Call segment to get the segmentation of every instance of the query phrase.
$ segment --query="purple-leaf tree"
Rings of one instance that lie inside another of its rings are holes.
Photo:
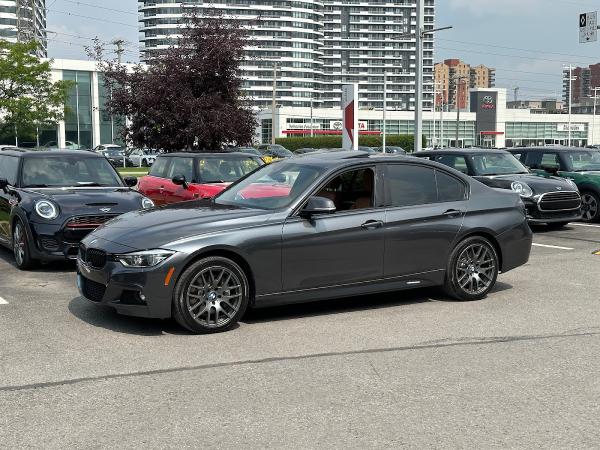
[[[193,13],[186,16],[186,24],[177,45],[169,48],[153,57],[147,66],[139,64],[129,68],[118,62],[103,59],[104,49],[98,40],[88,52],[98,61],[99,68],[104,74],[108,97],[106,107],[109,114],[128,118],[128,123],[123,131],[124,139],[133,146],[171,151],[185,150],[196,151],[215,151],[226,145],[246,145],[251,143],[256,125],[255,116],[241,92],[240,65],[244,58],[244,49],[249,43],[247,34],[237,21],[217,15],[203,16]]]

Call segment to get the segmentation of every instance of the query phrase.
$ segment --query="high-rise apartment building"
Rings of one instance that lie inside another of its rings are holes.
[[[416,26],[416,4],[414,0],[392,2],[369,0],[354,1],[326,0],[319,1],[265,0],[192,1],[180,2],[153,0],[139,0],[143,59],[150,62],[157,52],[176,42],[179,36],[184,14],[192,8],[218,11],[226,17],[234,17],[248,29],[252,44],[247,50],[248,57],[243,66],[244,90],[258,108],[270,108],[272,99],[272,87],[274,68],[277,74],[277,103],[282,106],[313,107],[340,107],[341,83],[360,83],[360,107],[366,109],[382,109],[384,73],[388,75],[388,108],[400,110],[415,109],[415,67],[416,55],[414,33]],[[433,78],[433,35],[427,35],[424,45],[424,108],[432,108]],[[425,27],[430,30],[434,25],[434,0],[425,0]]]
[[[572,95],[572,100],[574,105],[584,103],[585,99],[594,97],[594,88],[600,88],[600,62],[586,67],[574,67],[572,71],[572,77],[573,79],[571,83]],[[564,70],[563,75],[563,98],[565,103],[565,107],[569,107],[569,70]]]
[[[45,0],[0,0],[0,39],[4,39],[12,42],[24,42],[35,40],[40,44],[37,55],[41,57],[47,57],[46,15]]]
[[[483,65],[473,66],[458,59],[448,59],[443,62],[435,64],[434,71],[434,77],[436,85],[436,105],[444,104],[451,105],[455,108],[457,104],[462,109],[466,109],[469,104],[469,90],[477,88],[493,88],[495,85],[495,69]]]

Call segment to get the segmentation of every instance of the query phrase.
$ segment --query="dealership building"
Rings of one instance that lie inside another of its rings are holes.
[[[455,146],[457,128],[459,146],[482,146],[498,148],[522,145],[540,145],[567,144],[569,135],[569,120],[567,114],[539,114],[527,109],[506,109],[506,90],[496,88],[480,89],[471,90],[469,111],[460,111],[458,126],[456,112],[424,112],[423,131],[430,145]],[[102,75],[93,61],[65,60],[53,60],[52,72],[54,80],[72,80],[74,84],[70,92],[65,119],[57,125],[40,131],[40,141],[42,145],[55,142],[60,147],[74,144],[84,148],[90,148],[100,144],[119,143],[119,120],[109,115],[105,109],[106,96]],[[275,109],[275,137],[305,136],[314,135],[340,134],[342,114],[341,108],[280,107]],[[573,115],[571,125],[572,145],[600,144],[600,117],[595,120],[593,115]],[[414,134],[414,111],[387,111],[387,133],[392,134]],[[359,103],[358,119],[361,134],[381,135],[383,114],[381,110],[366,109]],[[270,142],[273,130],[271,109],[257,110],[257,127],[254,140],[256,144]]]

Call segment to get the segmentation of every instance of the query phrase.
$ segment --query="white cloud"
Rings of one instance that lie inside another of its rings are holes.
[[[517,14],[521,16],[525,14],[535,13],[537,11],[541,11],[545,3],[540,0],[448,0],[450,8],[456,11],[462,11],[473,16],[480,17],[488,15],[500,15],[509,16]]]

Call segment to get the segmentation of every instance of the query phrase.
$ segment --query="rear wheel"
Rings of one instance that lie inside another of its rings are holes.
[[[230,329],[236,324],[246,311],[249,301],[249,285],[247,277],[243,270],[232,260],[222,257],[207,257],[196,262],[184,271],[176,285],[173,302],[174,317],[181,326],[195,333],[212,333],[226,331]]]
[[[586,191],[582,193],[582,207],[583,215],[582,220],[585,222],[596,222],[600,220],[600,197],[597,193],[590,191]]]
[[[37,261],[32,258],[31,255],[26,230],[20,219],[17,219],[13,228],[13,252],[17,268],[21,270],[27,270],[32,268],[36,265]]]
[[[496,282],[499,270],[499,261],[497,253],[494,247],[486,238],[475,236],[464,240],[457,245],[450,256],[447,268],[444,290],[449,296],[462,301],[478,300],[486,297]]]

